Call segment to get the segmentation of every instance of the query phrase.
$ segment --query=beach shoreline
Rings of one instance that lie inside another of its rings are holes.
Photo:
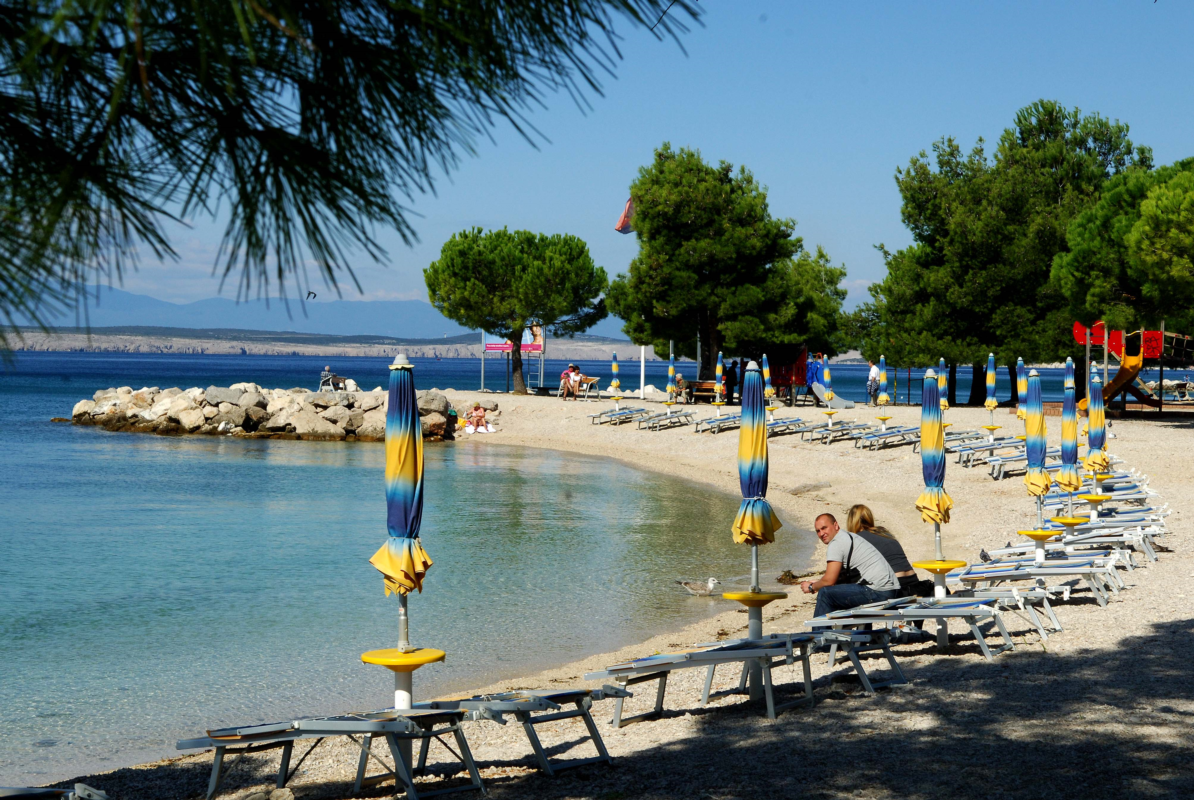
[[[1146,472],[1173,512],[1160,561],[1124,575],[1130,587],[1105,609],[1083,600],[1056,607],[1066,631],[1041,642],[1036,632],[1016,618],[1008,618],[1018,648],[987,665],[967,635],[940,656],[929,646],[900,646],[896,652],[912,683],[865,699],[854,682],[835,680],[821,658],[816,665],[818,704],[812,712],[789,712],[771,724],[742,698],[724,698],[696,709],[702,676],[678,672],[669,686],[668,714],[661,720],[617,730],[608,727],[608,702],[594,713],[617,767],[608,771],[593,767],[553,781],[537,774],[520,730],[478,723],[466,730],[492,797],[671,797],[703,792],[720,797],[746,797],[777,788],[774,782],[758,782],[725,765],[699,769],[724,748],[751,744],[787,770],[781,784],[792,791],[831,772],[844,782],[847,768],[861,768],[816,757],[820,728],[850,733],[837,749],[876,759],[886,748],[968,734],[955,742],[957,757],[985,760],[974,769],[996,771],[1013,763],[1031,769],[1054,763],[1060,750],[1079,760],[1086,747],[1115,752],[1077,781],[1066,769],[1043,775],[1036,789],[1072,790],[1096,780],[1143,781],[1147,752],[1164,752],[1166,788],[1192,785],[1190,721],[1194,698],[1188,689],[1157,678],[1194,656],[1186,593],[1194,582],[1194,561],[1183,524],[1191,512],[1184,490],[1194,477],[1185,452],[1190,430],[1183,423],[1113,422],[1110,451]],[[773,437],[769,496],[784,524],[777,537],[805,536],[815,514],[827,510],[840,514],[853,502],[865,502],[899,538],[913,561],[931,555],[932,527],[922,524],[913,503],[922,485],[919,458],[907,446],[870,453],[842,443],[825,446]],[[656,433],[590,424],[587,416],[611,404],[506,395],[497,397],[502,413],[498,433],[462,438],[453,448],[517,445],[612,458],[637,468],[671,475],[730,494],[737,494],[736,433],[698,435],[685,428]],[[953,518],[943,531],[945,554],[972,560],[980,547],[997,548],[1036,517],[1019,477],[994,482],[981,468],[964,470],[949,460],[945,485],[955,500]],[[480,687],[476,691],[585,685],[584,673],[651,652],[742,635],[746,614],[728,607],[709,618],[619,649]],[[121,798],[201,795],[212,755],[200,753],[82,778],[83,782],[120,789]],[[916,776],[936,763],[932,752],[915,748],[900,775],[862,770],[871,796],[947,796],[957,786]],[[347,797],[355,759],[346,748],[332,747],[312,759],[293,785],[303,797]],[[812,612],[812,600],[791,586],[788,598],[765,609],[765,630],[799,631]],[[272,782],[270,755],[262,754],[248,775],[229,779],[226,797],[242,798]],[[802,564],[774,564],[767,547],[760,553],[766,574],[818,566],[824,554],[819,543]],[[989,415],[979,407],[946,411],[946,421],[964,429],[988,423]],[[885,408],[893,424],[917,424],[918,407]],[[837,420],[873,418],[878,410],[860,407],[837,415]],[[780,416],[820,417],[819,410],[806,407],[777,411]],[[824,796],[853,795],[857,785],[846,782]],[[480,396],[474,392],[449,392],[453,405]],[[1130,738],[1122,734],[1124,713],[1137,721]],[[640,709],[649,690],[629,703],[627,714]],[[1009,428],[1018,424],[1001,411],[994,421]],[[721,688],[737,676],[717,674]],[[1058,439],[1058,425],[1052,424],[1048,438]],[[989,749],[998,740],[1005,751]]]

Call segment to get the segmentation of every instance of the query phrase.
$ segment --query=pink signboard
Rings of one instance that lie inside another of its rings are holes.
[[[509,342],[501,343],[485,343],[485,350],[491,352],[495,351],[502,352],[510,352],[513,348],[513,344]],[[543,345],[538,343],[523,343],[520,348],[521,352],[541,352],[543,349]]]

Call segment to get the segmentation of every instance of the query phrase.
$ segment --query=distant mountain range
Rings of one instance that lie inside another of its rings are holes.
[[[249,301],[240,303],[224,298],[212,298],[184,304],[173,303],[116,289],[102,288],[98,304],[93,296],[88,307],[88,318],[76,320],[74,313],[51,320],[53,325],[66,329],[86,324],[93,328],[150,327],[289,332],[346,336],[377,336],[400,339],[439,339],[470,333],[467,329],[445,318],[429,303],[417,300],[395,301],[353,301],[343,300],[290,303],[288,316],[286,306],[280,302]],[[589,335],[625,340],[620,319],[610,317],[588,331]]]

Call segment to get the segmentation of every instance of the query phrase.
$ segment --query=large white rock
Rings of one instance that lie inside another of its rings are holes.
[[[353,411],[345,406],[339,405],[335,405],[327,408],[319,414],[319,416],[340,427],[344,427],[347,421],[352,417]]]
[[[187,430],[192,431],[196,430],[202,426],[206,420],[203,410],[195,407],[179,412],[177,420],[179,424]]]
[[[87,416],[95,408],[96,402],[93,400],[88,400],[84,399],[76,403],[72,411],[72,418],[79,418]]]
[[[244,393],[242,389],[229,388],[225,388],[214,386],[209,386],[205,391],[206,401],[211,404],[219,406],[225,403],[232,405],[236,404]]]
[[[365,413],[363,419],[358,427],[356,432],[357,436],[363,438],[384,439],[385,433],[385,412],[380,409],[374,409]]]
[[[205,405],[202,409],[205,419],[211,420],[220,413],[220,409],[210,405]]]
[[[229,388],[233,390],[239,390],[246,393],[261,393],[261,387],[255,383],[245,382],[240,383],[232,384]]]
[[[166,397],[173,397],[182,394],[182,390],[177,387],[171,387],[161,391],[158,400]]]
[[[379,407],[383,404],[384,394],[380,392],[371,392],[369,393],[362,393],[358,394],[355,402],[356,407],[361,410],[367,412]]]
[[[195,387],[193,387],[185,391],[185,394],[191,398],[193,402],[197,405],[205,401],[205,393],[203,389]]]
[[[181,394],[174,397],[170,402],[165,415],[170,419],[181,424],[180,414],[185,411],[198,409],[198,405],[189,394]]]
[[[96,403],[90,414],[97,417],[116,412],[122,409],[122,404],[119,395],[110,395]]]
[[[297,410],[301,409],[301,404],[291,395],[288,394],[284,396],[270,401],[266,407],[266,411],[272,416],[286,410]]]
[[[290,423],[291,417],[294,413],[298,413],[299,409],[292,409],[284,408],[273,414],[261,427],[269,431],[278,432],[285,431],[287,427]]]
[[[93,394],[93,400],[98,402],[103,398],[109,396],[113,396],[117,394],[117,390],[114,386],[110,388],[98,390]]]
[[[291,415],[290,422],[295,432],[305,439],[330,440],[341,440],[345,438],[345,431],[340,427],[320,417],[311,411],[304,409]]]
[[[127,402],[132,407],[138,409],[145,409],[152,406],[157,395],[156,389],[143,388],[132,394]]]
[[[168,413],[170,406],[178,395],[167,395],[166,392],[161,392],[157,397],[153,405],[148,409],[142,412],[141,416],[147,420],[154,420],[163,417]]]
[[[258,391],[247,391],[237,400],[237,405],[245,409],[256,407],[263,409],[267,407],[268,402],[264,396]]]
[[[228,402],[221,402],[217,404],[213,404],[218,408],[218,413],[225,413],[232,409],[235,404]],[[209,404],[212,404],[209,399]]]
[[[446,397],[441,393],[435,390],[429,390],[418,392],[416,396],[419,415],[424,416],[435,413],[445,417],[451,408],[450,404]]]

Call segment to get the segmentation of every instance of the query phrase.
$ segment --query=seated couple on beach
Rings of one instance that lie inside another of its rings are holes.
[[[817,594],[815,616],[821,616],[829,612],[900,597],[924,595],[926,583],[929,597],[932,592],[931,582],[919,581],[900,543],[885,529],[876,525],[871,511],[866,505],[855,505],[848,510],[847,531],[843,534],[833,514],[823,513],[816,518],[814,525],[817,536],[827,547],[827,568],[821,580],[801,582],[802,592]]]
[[[587,379],[575,364],[569,364],[567,368],[561,373],[561,380],[559,393],[563,400],[567,400],[570,393],[574,400],[578,400],[578,391]]]

